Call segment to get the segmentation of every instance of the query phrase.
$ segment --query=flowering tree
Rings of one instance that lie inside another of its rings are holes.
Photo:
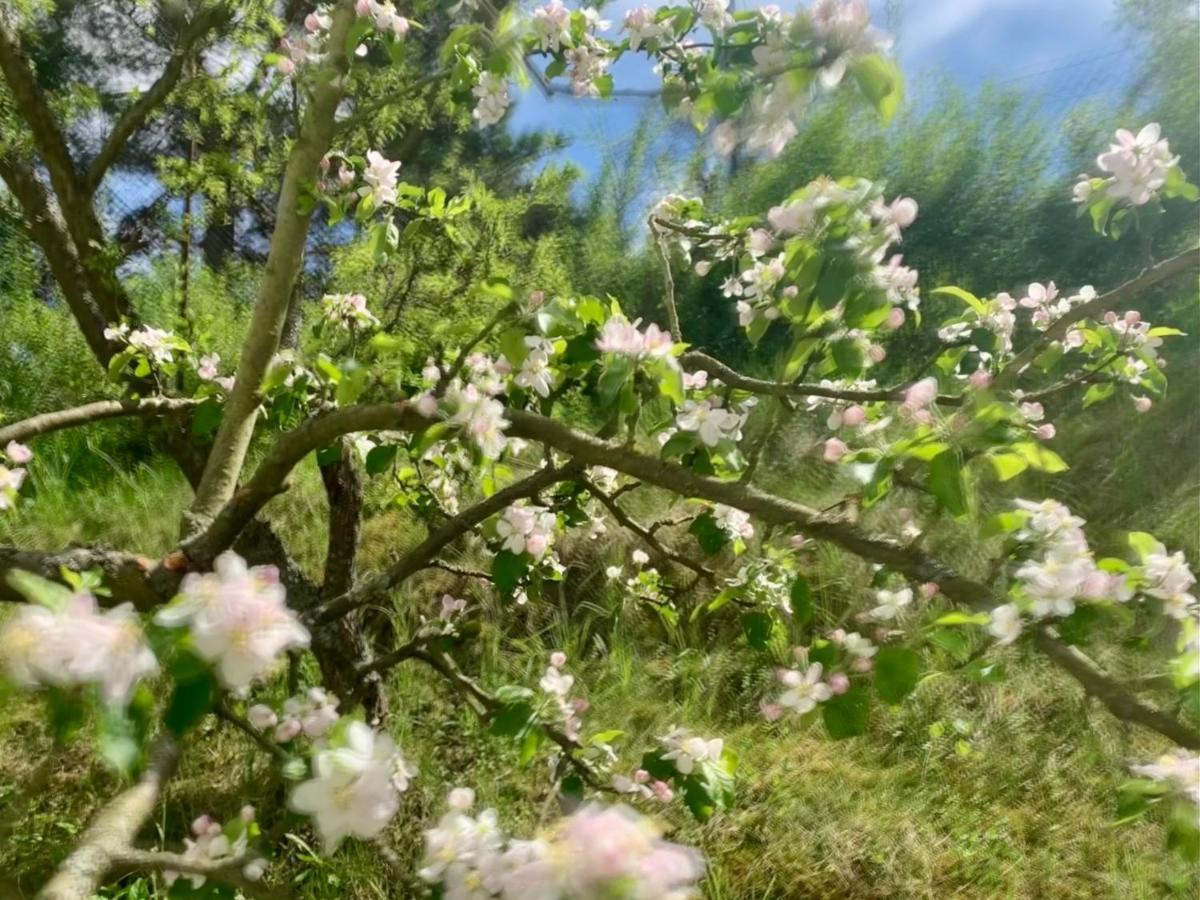
[[[1115,415],[1146,413],[1166,387],[1158,347],[1176,332],[1127,309],[1146,288],[1200,265],[1200,249],[1152,264],[1132,281],[1105,291],[1041,284],[983,299],[959,287],[934,288],[961,305],[945,322],[921,323],[919,276],[894,254],[919,205],[858,177],[820,178],[755,216],[729,220],[690,197],[666,196],[650,213],[647,231],[666,261],[662,326],[630,319],[615,299],[518,293],[485,273],[474,288],[494,300],[495,313],[473,339],[437,358],[405,354],[360,292],[326,296],[317,329],[323,351],[308,357],[282,347],[281,337],[313,218],[350,222],[382,259],[420,229],[452,237],[470,199],[400,181],[401,161],[342,142],[346,123],[379,114],[392,97],[369,97],[372,78],[405,62],[422,24],[386,2],[341,0],[310,10],[291,28],[254,4],[186,3],[177,51],[153,85],[122,108],[101,148],[86,161],[70,146],[21,44],[30,17],[0,16],[1,95],[29,133],[0,145],[0,171],[96,359],[125,395],[0,426],[0,514],[18,514],[37,436],[123,415],[166,420],[161,441],[195,486],[176,549],[159,560],[96,546],[41,551],[0,547],[1,598],[14,604],[0,635],[6,678],[42,695],[61,739],[90,714],[105,758],[135,780],[101,809],[40,896],[83,899],[118,873],[159,870],[173,889],[256,890],[272,848],[251,806],[229,823],[197,819],[180,852],[138,849],[137,838],[202,718],[214,714],[279,762],[291,813],[310,819],[326,850],[383,834],[416,772],[388,733],[381,675],[411,661],[429,667],[528,759],[549,755],[552,789],[575,811],[541,835],[509,839],[464,786],[450,793],[446,815],[429,831],[423,877],[450,896],[685,897],[704,874],[698,855],[666,841],[642,811],[678,798],[701,820],[733,802],[736,753],[719,739],[675,728],[623,770],[612,747],[621,732],[595,728],[564,653],[554,652],[539,683],[489,689],[455,660],[474,632],[467,602],[448,595],[434,601],[415,633],[381,646],[364,626],[367,610],[470,534],[488,543],[493,563],[478,575],[507,603],[535,603],[564,573],[555,545],[565,530],[625,529],[639,548],[606,575],[673,631],[735,611],[748,644],[779,661],[780,690],[761,698],[765,716],[819,716],[833,739],[862,734],[873,698],[899,705],[933,664],[931,633],[981,647],[954,669],[978,674],[989,643],[1031,642],[1119,718],[1165,735],[1180,751],[1136,770],[1139,803],[1196,804],[1197,710],[1174,716],[1102,670],[1078,645],[1093,620],[1121,613],[1151,631],[1170,625],[1173,685],[1193,700],[1200,677],[1200,629],[1187,562],[1147,534],[1131,533],[1126,555],[1096,558],[1080,519],[1054,500],[1004,502],[1003,487],[1026,472],[1064,471],[1048,411],[1080,393],[1084,407],[1111,401]],[[554,0],[529,12],[463,0],[427,79],[445,79],[482,129],[503,119],[513,82],[569,80],[574,96],[612,95],[611,64],[626,53],[649,56],[662,76],[665,105],[709,134],[716,151],[778,152],[795,133],[797,116],[825,92],[850,91],[889,117],[901,101],[900,77],[860,1],[820,0],[791,16],[774,7],[731,13],[721,0],[629,12],[619,27]],[[125,143],[150,122],[201,47],[216,46],[234,29],[288,32],[258,65],[264,91],[291,89],[300,114],[287,151],[266,264],[236,367],[137,316],[96,210],[96,191]],[[1073,196],[1103,235],[1149,231],[1162,201],[1197,199],[1155,124],[1121,132]],[[751,345],[771,334],[784,348],[769,379],[749,376],[684,342],[670,272],[682,266],[718,282]],[[259,513],[315,452],[329,499],[330,536],[323,584],[305,579]],[[761,489],[754,480],[765,446],[782,421],[807,416],[823,436],[805,449],[837,471],[848,501],[823,511]],[[364,478],[395,479],[429,512],[428,535],[379,573],[355,572]],[[830,543],[873,566],[873,592],[860,600],[857,630],[817,631],[819,594],[804,569],[813,542]],[[957,569],[927,535],[931,522],[1003,504],[978,539],[990,566]],[[906,383],[882,386],[870,377],[897,331],[934,329],[939,351]],[[275,709],[254,694],[287,654],[313,653],[323,678]],[[635,520],[620,497],[647,485],[674,495],[681,533]],[[564,401],[583,401],[592,420],[567,422]],[[1184,839],[1195,841],[1195,809],[1174,819]],[[253,441],[264,449],[253,468],[246,461]]]

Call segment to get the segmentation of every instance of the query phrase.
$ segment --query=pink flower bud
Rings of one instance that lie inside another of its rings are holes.
[[[772,722],[778,720],[783,714],[783,706],[773,703],[763,703],[760,708],[762,713],[767,720]]]
[[[801,534],[795,534],[789,537],[789,544],[792,549],[798,551],[805,549],[807,545],[807,538]]]
[[[843,673],[839,672],[833,674],[829,679],[829,685],[834,694],[840,695],[846,693],[850,687],[850,682],[848,677]]]
[[[835,463],[839,461],[848,451],[848,447],[844,442],[837,438],[831,438],[824,442],[823,453],[823,458],[826,462]]]
[[[1143,396],[1139,396],[1134,398],[1133,402],[1135,409],[1138,413],[1144,413],[1150,410],[1153,404],[1151,398]]]
[[[315,33],[321,30],[322,24],[320,17],[315,13],[309,13],[304,20],[304,25],[307,31],[311,33]]]
[[[703,277],[708,275],[712,267],[712,263],[707,260],[702,260],[695,263],[694,270],[697,275]]]
[[[355,7],[356,14],[361,17],[369,16],[371,12],[371,0],[356,0]]]
[[[635,782],[644,784],[650,781],[650,774],[644,769],[637,769],[634,774],[633,779]]]
[[[275,730],[274,735],[275,740],[280,743],[285,743],[294,739],[302,731],[302,725],[298,718],[288,718],[279,723]]]
[[[920,409],[913,413],[913,418],[916,422],[927,425],[932,425],[934,420],[931,412],[926,409]]]
[[[1141,312],[1134,310],[1130,310],[1124,314],[1124,319],[1127,324],[1136,324],[1141,321]]]
[[[1054,425],[1050,423],[1040,425],[1034,432],[1036,437],[1040,440],[1049,440],[1054,438],[1056,434],[1056,429]]]
[[[392,30],[395,36],[402,37],[407,34],[410,28],[410,24],[406,17],[400,16],[395,16],[392,21]]]
[[[204,814],[194,820],[191,826],[193,834],[200,836],[206,834],[215,823],[211,816]]]
[[[550,664],[557,668],[562,668],[567,663],[567,655],[561,651],[554,651],[550,657]]]
[[[981,367],[971,374],[968,379],[968,383],[972,388],[981,390],[989,388],[993,380],[991,374]]]
[[[934,582],[927,582],[920,585],[919,590],[921,596],[927,599],[933,598],[935,596],[940,592],[940,585]]]
[[[876,364],[883,362],[887,355],[886,349],[881,345],[873,343],[869,345],[867,355],[872,362]]]
[[[897,330],[903,326],[906,320],[906,315],[904,310],[899,307],[894,307],[889,313],[887,320],[884,324],[886,329],[892,331]]]
[[[530,291],[528,301],[531,308],[537,308],[543,305],[545,301],[545,292],[540,290]]]
[[[799,288],[794,285],[789,285],[783,289],[782,293],[784,297],[789,298],[789,299],[798,296]]]
[[[257,704],[247,709],[247,717],[250,723],[258,730],[265,730],[273,727],[278,721],[276,713],[270,707],[263,704]]]
[[[585,712],[589,707],[589,701],[582,698],[575,698],[572,702],[573,707],[577,713]]]
[[[851,663],[851,667],[858,672],[870,672],[873,668],[873,660],[870,658],[857,658]]]
[[[415,407],[418,413],[427,418],[431,418],[436,415],[437,409],[437,400],[429,393],[423,393],[416,398]]]
[[[866,410],[861,406],[857,405],[853,405],[846,408],[842,414],[842,424],[848,427],[856,427],[862,424],[866,418]]]
[[[290,77],[295,72],[295,63],[290,59],[285,57],[279,59],[275,65],[278,72],[286,77]]]
[[[654,781],[650,786],[656,797],[662,802],[666,803],[671,801],[674,795],[672,790],[669,785],[662,781]]]

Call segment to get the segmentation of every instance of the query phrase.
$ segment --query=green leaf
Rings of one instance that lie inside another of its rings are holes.
[[[897,65],[893,60],[878,54],[871,54],[860,58],[855,62],[850,71],[864,94],[875,106],[884,122],[889,122],[898,110],[903,97],[903,78]]]
[[[209,711],[216,693],[216,684],[210,672],[205,671],[185,680],[177,681],[164,716],[164,723],[176,736],[182,736]]]
[[[862,348],[857,340],[849,339],[831,342],[831,353],[839,375],[847,379],[855,379],[862,371],[865,364],[865,357]]]
[[[946,626],[947,625],[987,625],[991,618],[985,613],[971,614],[958,611],[954,611],[943,615],[934,620],[934,625]]]
[[[964,516],[968,510],[965,487],[963,481],[961,467],[957,451],[949,448],[933,459],[930,464],[929,488],[944,508],[956,517]]]
[[[39,605],[56,612],[63,609],[71,598],[73,592],[68,587],[21,569],[12,569],[7,576],[7,582],[12,588],[25,597],[28,602]]]
[[[368,475],[377,475],[387,470],[393,464],[399,449],[396,444],[384,444],[372,448],[368,453],[365,460],[365,469]]]
[[[507,550],[501,550],[495,557],[492,564],[491,572],[497,588],[503,596],[510,597],[513,593],[516,586],[529,569],[529,560],[526,554],[517,555]]]
[[[1083,405],[1085,409],[1110,398],[1115,392],[1115,386],[1111,383],[1101,383],[1091,385],[1084,394]]]
[[[1039,443],[1030,441],[1013,444],[1011,450],[1023,456],[1033,468],[1049,473],[1056,473],[1065,471],[1069,468],[1065,461],[1056,453]]]
[[[999,480],[1008,481],[1020,474],[1028,468],[1029,463],[1022,455],[1004,452],[990,455],[990,459],[997,473]]]
[[[821,705],[822,717],[827,730],[832,739],[839,740],[862,735],[866,730],[870,706],[870,695],[862,683],[858,682],[853,684],[848,691],[840,695],[836,695]]]
[[[223,415],[223,405],[214,398],[209,398],[199,405],[192,414],[190,428],[192,436],[198,438],[205,438],[216,432]]]
[[[695,536],[702,550],[706,553],[711,555],[720,552],[727,542],[727,535],[720,527],[710,512],[706,512],[693,520],[688,532]]]
[[[506,704],[494,715],[489,730],[491,734],[498,736],[516,736],[521,734],[530,724],[534,717],[533,707],[526,701],[519,701],[512,703]]]
[[[770,614],[760,611],[753,611],[742,615],[741,620],[743,631],[750,646],[758,650],[765,650],[769,645],[772,633],[775,627],[775,620]]]
[[[802,575],[797,575],[792,583],[790,591],[790,600],[795,622],[799,625],[805,625],[813,619],[814,613],[814,607],[811,587],[807,579]]]
[[[716,802],[711,793],[707,784],[702,780],[694,775],[689,775],[683,779],[683,797],[685,804],[699,822],[706,822],[711,818],[716,809]]]
[[[934,294],[944,294],[955,297],[960,300],[980,315],[986,315],[987,311],[987,306],[985,302],[973,294],[961,288],[954,286],[937,287],[930,292]]]
[[[86,718],[86,706],[77,692],[51,687],[45,693],[48,717],[55,744],[61,747],[66,745],[82,726]]]
[[[1127,540],[1130,546],[1138,555],[1143,561],[1151,554],[1161,552],[1162,548],[1162,544],[1152,535],[1147,532],[1129,532]]]
[[[922,661],[920,655],[912,649],[898,646],[888,646],[880,649],[875,658],[875,686],[881,698],[891,704],[898,704],[915,688],[920,679],[922,670]]]

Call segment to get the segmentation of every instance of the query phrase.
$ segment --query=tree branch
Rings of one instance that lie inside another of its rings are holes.
[[[83,179],[82,192],[88,197],[92,196],[132,135],[143,126],[149,117],[167,98],[174,89],[182,74],[186,63],[199,43],[212,31],[219,27],[233,11],[227,3],[217,3],[200,11],[185,28],[166,65],[157,79],[117,120],[99,152],[89,166]]]
[[[996,389],[1009,388],[1049,343],[1063,339],[1073,324],[1087,318],[1095,318],[1104,312],[1130,299],[1150,287],[1170,277],[1200,266],[1200,247],[1195,247],[1156,265],[1114,289],[1072,309],[1056,320],[1010,361],[997,376],[993,384]]]
[[[422,542],[409,551],[387,570],[361,582],[350,591],[321,605],[306,618],[311,626],[319,626],[341,616],[354,609],[378,599],[416,572],[428,567],[449,544],[517,500],[532,496],[552,484],[575,477],[583,468],[582,464],[573,462],[560,468],[548,466],[525,478],[510,485],[462,512],[431,532]]]
[[[165,734],[158,738],[152,750],[148,767],[136,783],[119,794],[98,812],[75,848],[59,866],[56,872],[37,895],[37,900],[87,900],[92,897],[122,856],[131,850],[134,839],[155,809],[165,784],[174,773],[181,750],[173,735]]]
[[[753,393],[778,397],[783,396],[805,396],[822,397],[850,402],[895,401],[903,399],[907,386],[876,390],[859,390],[832,388],[822,385],[776,382],[743,375],[713,357],[698,351],[688,351],[681,358],[682,366],[691,371],[704,371],[732,387]],[[964,402],[961,396],[940,395],[935,402],[945,406],[960,406]]]
[[[1117,682],[1092,660],[1076,648],[1062,643],[1053,628],[1043,625],[1036,627],[1033,636],[1034,645],[1081,684],[1088,694],[1097,698],[1117,718],[1142,725],[1167,737],[1180,746],[1192,750],[1200,750],[1200,733],[1179,720],[1145,703]]]
[[[149,416],[166,415],[195,407],[199,401],[187,398],[149,397],[140,400],[128,399],[98,401],[71,408],[36,415],[0,428],[0,446],[14,440],[22,442],[41,435],[106,419],[131,416]]]
[[[130,848],[116,854],[112,861],[111,871],[115,874],[126,874],[142,871],[158,872],[171,871],[184,875],[199,875],[218,883],[237,888],[251,895],[267,897],[281,897],[290,895],[269,890],[244,876],[241,871],[247,864],[260,858],[249,854],[217,861],[186,857],[181,854],[164,851],[153,851]]]
[[[7,575],[14,570],[29,572],[60,583],[62,569],[78,572],[100,569],[113,596],[97,598],[103,605],[111,606],[130,601],[139,611],[149,612],[174,595],[179,576],[164,569],[154,560],[128,552],[83,547],[51,552],[24,550],[11,547],[0,547],[0,601],[25,602],[26,598],[9,583]]]
[[[260,400],[258,392],[271,359],[278,348],[292,291],[301,263],[312,214],[302,206],[303,193],[318,171],[318,163],[328,150],[334,132],[336,111],[343,97],[349,67],[345,48],[347,34],[356,14],[351,0],[338,0],[328,38],[328,56],[297,139],[289,155],[276,210],[276,221],[258,296],[241,351],[235,381],[184,528],[189,536],[202,531],[233,495],[254,430]]]

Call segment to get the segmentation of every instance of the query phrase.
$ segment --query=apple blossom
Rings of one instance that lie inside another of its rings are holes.
[[[1143,396],[1139,396],[1134,398],[1133,402],[1135,410],[1139,413],[1144,413],[1149,411],[1153,404],[1151,398]]]
[[[835,463],[839,461],[848,451],[848,447],[844,442],[837,438],[829,438],[824,442],[823,449],[823,458],[826,462]]]
[[[818,703],[826,701],[833,696],[833,689],[821,680],[823,669],[822,663],[815,663],[804,670],[783,670],[778,677],[786,689],[777,702],[783,707],[801,715],[805,714],[815,709]]]
[[[14,504],[18,493],[26,476],[26,470],[20,468],[10,469],[0,463],[0,511],[11,508]]]
[[[324,319],[345,328],[360,327],[374,328],[379,326],[379,319],[368,310],[366,297],[361,294],[329,294],[322,299]]]
[[[258,729],[263,731],[273,728],[278,722],[278,717],[274,710],[270,707],[264,704],[255,704],[248,708],[247,713],[247,719],[251,725]]]
[[[876,620],[885,622],[895,620],[913,601],[913,593],[911,589],[906,587],[894,591],[885,589],[878,590],[876,594],[877,606],[870,610],[870,616]]]
[[[25,445],[13,440],[8,442],[4,449],[4,455],[14,464],[20,466],[25,465],[31,461],[33,457],[33,452]]]
[[[169,627],[188,625],[197,653],[204,659],[215,664],[219,678],[227,688],[237,691],[245,690],[254,679],[265,676],[283,651],[309,646],[309,633],[285,603],[286,592],[273,566],[249,568],[241,557],[230,550],[217,557],[212,573],[186,575],[181,586],[181,599],[157,613],[156,622]]]
[[[1200,754],[1179,750],[1174,753],[1164,755],[1153,763],[1130,766],[1131,773],[1157,781],[1165,782],[1196,806],[1200,808]]]
[[[497,523],[497,533],[503,542],[504,549],[515,554],[528,553],[539,561],[554,542],[557,521],[555,515],[544,507],[529,505],[522,500],[506,509]]]
[[[571,43],[571,11],[564,6],[560,0],[550,0],[550,2],[536,8],[532,11],[531,22],[532,30],[542,52],[556,53],[563,45]]]
[[[723,742],[721,738],[706,739],[692,735],[682,728],[674,728],[667,734],[659,739],[666,751],[662,754],[664,759],[672,760],[677,771],[684,775],[692,773],[698,764],[706,761],[719,762],[723,751]]]
[[[717,504],[713,510],[713,517],[720,529],[732,540],[747,539],[753,536],[754,529],[751,523],[749,514],[739,509],[723,504]]]
[[[989,632],[1002,644],[1010,644],[1020,636],[1022,629],[1022,623],[1019,609],[1016,604],[1008,603],[997,607],[991,611],[990,620],[988,627]]]
[[[379,151],[369,151],[366,156],[367,164],[363,177],[366,186],[359,191],[362,196],[371,196],[376,206],[394,203],[397,196],[396,189],[401,162],[387,160]]]
[[[474,384],[468,384],[465,388],[452,387],[446,397],[456,410],[448,420],[450,424],[462,426],[464,431],[476,444],[484,456],[491,459],[498,458],[507,442],[502,430],[510,424],[503,416],[504,406],[484,393]]]
[[[1131,206],[1142,206],[1154,199],[1166,183],[1170,171],[1178,165],[1179,157],[1171,154],[1167,140],[1161,138],[1161,128],[1156,122],[1145,125],[1136,135],[1125,129],[1118,129],[1109,150],[1099,155],[1096,162],[1102,172],[1108,173],[1111,177],[1103,180],[1099,189],[1109,198],[1126,202]]]
[[[377,837],[390,822],[399,809],[399,794],[405,790],[416,770],[407,764],[391,737],[358,721],[351,721],[336,741],[317,751],[313,759],[312,777],[294,788],[287,803],[292,810],[312,817],[327,852],[332,852],[347,835],[367,840]]]

